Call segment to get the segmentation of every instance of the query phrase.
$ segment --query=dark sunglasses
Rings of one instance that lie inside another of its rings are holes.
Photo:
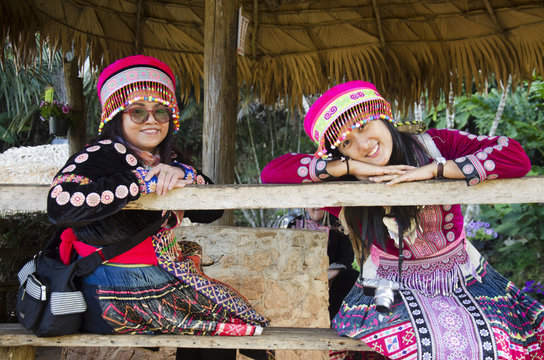
[[[141,124],[145,123],[148,119],[150,114],[152,114],[155,120],[160,123],[165,123],[169,122],[172,117],[172,112],[170,108],[164,107],[159,107],[154,109],[148,110],[142,107],[133,107],[135,108],[130,108],[123,111],[124,113],[128,113],[132,121],[137,124]]]

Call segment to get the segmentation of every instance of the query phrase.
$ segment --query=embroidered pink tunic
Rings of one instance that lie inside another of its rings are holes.
[[[384,357],[395,359],[544,359],[544,306],[526,295],[495,271],[465,239],[462,214],[460,205],[433,205],[423,207],[419,215],[419,227],[405,237],[403,243],[404,262],[401,283],[402,289],[388,314],[377,313],[373,298],[362,293],[362,278],[358,280],[333,321],[333,326],[339,334],[360,339]],[[531,169],[530,161],[518,142],[505,136],[479,136],[456,130],[430,130],[426,131],[444,158],[454,160],[465,176],[468,185],[472,186],[489,179],[523,177]],[[290,153],[272,160],[262,171],[263,183],[292,183],[315,182],[331,179],[326,172],[326,161],[309,155]],[[382,278],[398,281],[398,249],[394,242],[396,234],[389,227],[391,237],[384,251],[372,245],[371,256],[365,262],[362,275],[366,278]],[[336,359],[360,358],[361,354],[339,352],[333,354]],[[330,212],[337,215],[340,208],[329,208]]]

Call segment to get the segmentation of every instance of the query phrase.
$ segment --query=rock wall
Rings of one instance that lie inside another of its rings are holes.
[[[189,240],[198,242],[203,247],[203,264],[212,264],[204,267],[204,273],[233,287],[248,299],[255,308],[270,320],[272,326],[313,327],[329,327],[327,274],[328,260],[326,253],[327,240],[326,233],[305,230],[203,226],[181,227],[178,231],[179,240]],[[277,350],[277,360],[303,360],[328,359],[328,353],[315,351],[293,351]]]
[[[328,259],[326,255],[326,233],[303,230],[206,226],[179,227],[178,234],[180,240],[189,240],[199,242],[203,249],[204,272],[209,276],[217,279],[235,288],[251,302],[255,308],[268,318],[273,326],[328,327],[328,298],[327,275]]]

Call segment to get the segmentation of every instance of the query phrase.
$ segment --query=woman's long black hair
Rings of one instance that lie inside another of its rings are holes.
[[[412,220],[418,221],[418,216],[419,210],[417,206],[394,206],[389,208],[390,212],[386,213],[386,208],[382,206],[376,206],[366,207],[361,206],[357,207],[344,207],[344,219],[349,230],[354,250],[359,260],[362,261],[362,253],[370,248],[370,244],[376,244],[385,249],[387,239],[389,238],[386,227],[383,222],[383,218],[386,216],[394,217],[398,223],[399,229],[399,238],[402,239],[404,232],[410,228]],[[394,125],[387,121],[379,120],[372,121],[383,121],[391,133],[393,145],[392,153],[389,161],[386,165],[399,165],[403,164],[419,167],[428,164],[429,156],[423,147],[412,134],[409,134],[398,131]]]
[[[97,138],[96,141],[109,139],[122,142],[126,145],[126,140],[124,137],[122,129],[122,112],[118,112],[110,121],[105,124],[101,133]],[[161,163],[170,164],[172,161],[173,141],[173,118],[169,122],[169,126],[167,135],[163,141],[158,145],[158,149]],[[142,159],[135,153],[131,151],[132,154],[137,158],[140,163],[142,163]],[[126,150],[130,150],[129,146]]]

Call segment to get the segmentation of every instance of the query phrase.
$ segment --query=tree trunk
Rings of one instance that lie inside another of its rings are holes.
[[[70,61],[64,61],[64,75],[66,87],[66,95],[68,104],[71,106],[77,117],[70,125],[68,135],[69,151],[69,155],[71,155],[83,148],[86,144],[86,115],[85,102],[83,92],[83,79],[77,75],[79,69],[76,58],[74,58]]]
[[[239,1],[231,0],[206,0],[205,5],[204,86],[203,152],[202,157],[203,171],[217,184],[234,184],[235,144],[235,130],[237,113],[238,93],[236,57],[237,11]],[[219,223],[223,225],[233,225],[233,211],[226,211]]]
[[[451,129],[455,128],[455,95],[453,91],[453,87],[451,83],[450,84],[450,89],[446,111],[446,128]]]
[[[512,75],[509,75],[508,81],[506,86],[501,96],[495,116],[489,135],[490,136],[494,136],[498,127],[501,118],[506,104],[507,97],[511,87],[512,83]]]

